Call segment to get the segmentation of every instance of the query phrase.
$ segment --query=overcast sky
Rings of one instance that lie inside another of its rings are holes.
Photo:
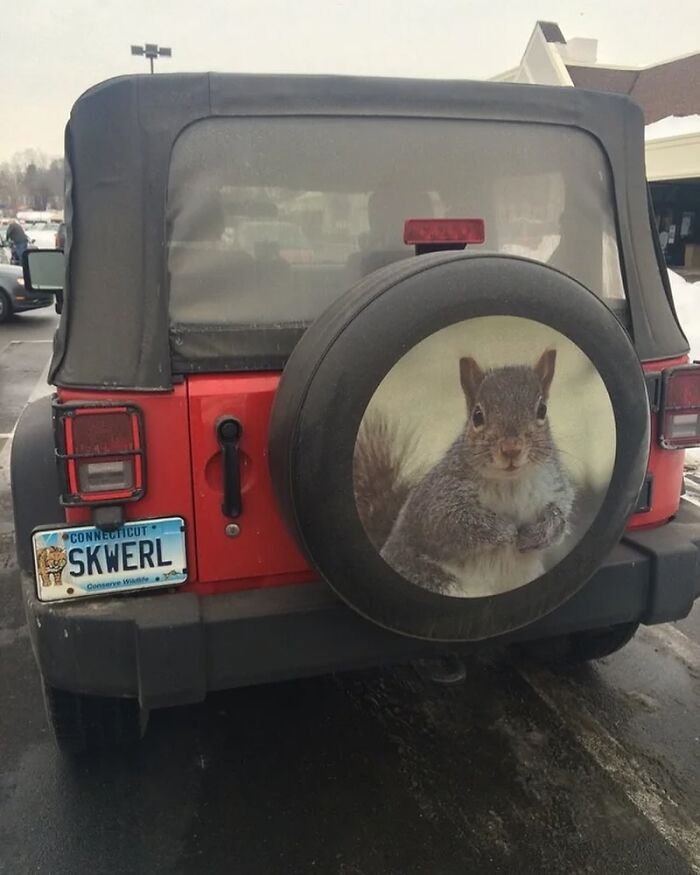
[[[0,161],[30,146],[54,155],[62,154],[63,128],[73,102],[88,86],[115,75],[147,71],[147,61],[129,55],[130,44],[147,41],[173,47],[173,58],[157,62],[158,71],[221,71],[343,73],[429,77],[486,78],[518,63],[536,19],[557,21],[566,37],[587,37],[599,39],[599,61],[625,65],[646,64],[700,49],[700,0],[644,3],[639,0],[370,0],[56,0],[52,2],[3,4],[0,48],[5,111],[0,122]]]

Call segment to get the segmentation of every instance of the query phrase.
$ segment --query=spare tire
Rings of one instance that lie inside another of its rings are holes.
[[[349,606],[379,626],[422,639],[464,641],[491,638],[529,624],[561,605],[587,581],[622,535],[643,483],[649,450],[649,410],[643,374],[635,350],[617,318],[598,297],[571,277],[538,262],[511,256],[440,253],[408,259],[372,274],[337,301],[308,329],[287,363],[274,404],[270,438],[271,474],[284,516],[311,564]]]

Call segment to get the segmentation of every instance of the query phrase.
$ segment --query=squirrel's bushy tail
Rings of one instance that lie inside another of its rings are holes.
[[[354,454],[354,490],[358,513],[370,539],[379,552],[382,548],[413,485],[412,479],[407,474],[408,462],[412,448],[410,438],[404,435],[381,414],[371,414],[365,416],[357,437]]]

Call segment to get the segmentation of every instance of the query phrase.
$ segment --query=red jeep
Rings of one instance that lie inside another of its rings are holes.
[[[700,510],[682,499],[684,448],[700,444],[700,369],[690,364],[653,228],[645,181],[642,112],[626,98],[576,90],[489,83],[200,74],[121,77],[91,89],[76,102],[66,133],[66,254],[30,251],[24,261],[28,289],[56,290],[61,314],[50,375],[56,394],[28,405],[16,429],[11,462],[17,549],[33,646],[44,684],[49,721],[62,748],[76,750],[139,738],[151,708],[201,701],[212,690],[462,651],[485,639],[547,649],[571,659],[596,658],[622,646],[639,626],[683,618],[699,593]]]

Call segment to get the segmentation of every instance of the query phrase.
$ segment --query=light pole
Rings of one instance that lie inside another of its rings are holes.
[[[154,60],[159,57],[172,57],[172,52],[171,48],[165,47],[160,47],[155,44],[148,44],[142,45],[131,45],[131,55],[144,56],[149,59],[150,65],[150,73],[154,74]]]

